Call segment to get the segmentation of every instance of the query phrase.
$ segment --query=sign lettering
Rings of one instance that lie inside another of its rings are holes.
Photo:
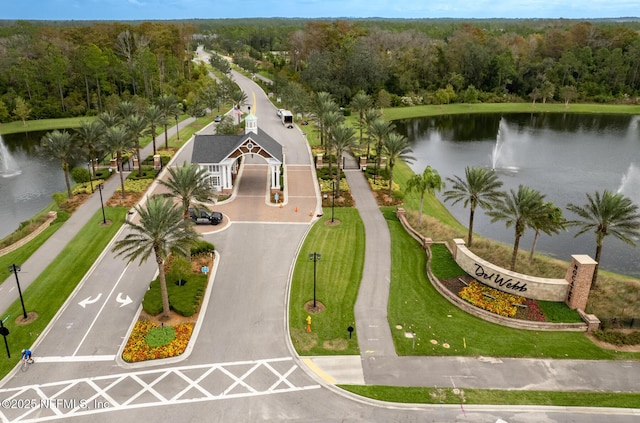
[[[515,284],[512,278],[504,279],[507,277],[494,272],[495,273],[487,274],[481,264],[475,263],[476,268],[475,271],[475,275],[478,279],[482,279],[486,281],[492,282],[500,287],[523,293],[527,291],[527,284],[520,281],[515,281]]]

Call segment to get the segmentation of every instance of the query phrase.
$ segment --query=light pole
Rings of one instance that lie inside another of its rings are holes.
[[[100,195],[101,206],[103,218],[103,224],[106,225],[106,218],[104,208],[102,192],[104,185],[102,184],[98,184],[98,187]]]
[[[92,177],[91,160],[90,160],[87,165],[88,165],[88,168],[90,176],[90,184],[92,193],[94,193],[94,190],[92,182]]]
[[[334,223],[334,213],[335,199],[336,189],[335,191],[336,185],[336,181],[334,178],[331,182],[332,190],[332,206],[331,223]]]
[[[315,310],[316,306],[316,291],[317,271],[317,263],[321,258],[321,254],[316,252],[312,252],[314,253],[309,254],[309,259],[313,261],[314,263],[314,273],[313,294],[313,307]]]
[[[23,311],[23,317],[26,321],[27,315],[20,286],[18,277],[18,273],[21,269],[20,265],[13,264],[8,267],[9,271],[15,274],[16,281],[20,299]]]

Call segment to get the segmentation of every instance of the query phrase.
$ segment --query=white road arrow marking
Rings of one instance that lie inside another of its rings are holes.
[[[99,293],[97,297],[95,299],[91,299],[92,297],[90,296],[79,302],[79,304],[81,307],[86,308],[86,305],[92,304],[98,302],[102,295],[102,293]]]
[[[122,298],[122,293],[118,293],[118,295],[116,299],[117,302],[121,304],[120,307],[126,306],[128,304],[133,302],[129,296],[127,294],[126,298]]]

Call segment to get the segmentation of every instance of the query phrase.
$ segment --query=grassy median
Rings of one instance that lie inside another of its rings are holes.
[[[349,326],[355,327],[354,307],[363,271],[365,238],[364,227],[357,210],[350,208],[335,208],[335,221],[340,224],[330,224],[330,211],[325,210],[325,217],[316,222],[310,231],[302,247],[295,266],[291,287],[289,311],[290,334],[295,348],[300,355],[308,355],[359,354],[357,339],[354,331],[351,339],[347,330]],[[320,261],[316,262],[316,305],[323,309],[315,313],[305,308],[313,299],[314,263],[308,255],[315,252],[321,254]],[[307,332],[306,319],[311,316],[311,332]]]

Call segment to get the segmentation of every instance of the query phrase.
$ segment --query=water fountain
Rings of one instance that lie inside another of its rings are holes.
[[[510,159],[508,152],[505,149],[505,144],[507,140],[508,130],[505,120],[501,119],[499,123],[499,129],[496,137],[496,141],[491,154],[491,168],[493,171],[497,171],[509,173],[518,173],[519,167],[506,165],[504,162]]]
[[[631,199],[635,204],[640,206],[640,168],[633,163],[631,163],[628,168],[624,175],[622,176],[619,188],[618,187],[617,193],[620,193]]]
[[[5,178],[14,176],[19,175],[21,171],[15,160],[4,143],[1,134],[0,136],[0,176],[5,177]]]

